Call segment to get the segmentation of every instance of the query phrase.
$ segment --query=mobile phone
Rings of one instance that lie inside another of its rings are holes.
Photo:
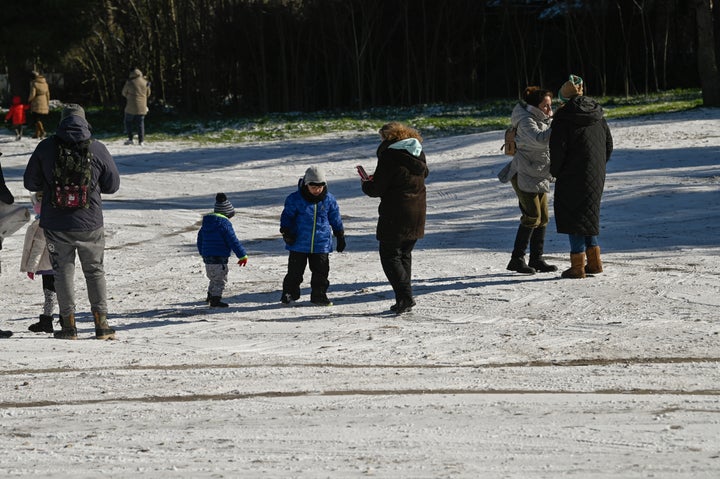
[[[369,176],[363,167],[364,166],[358,165],[356,167],[358,173],[362,180],[363,181],[369,181]]]

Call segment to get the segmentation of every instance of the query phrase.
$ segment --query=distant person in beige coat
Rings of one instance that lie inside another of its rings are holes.
[[[139,69],[135,68],[130,71],[129,77],[122,90],[122,94],[126,99],[126,106],[124,112],[124,117],[125,129],[129,139],[124,143],[128,145],[133,144],[133,140],[134,132],[137,131],[138,137],[138,144],[143,145],[145,136],[144,121],[145,116],[148,112],[148,99],[151,93],[150,84],[143,76],[142,72]]]
[[[46,134],[44,127],[44,123],[46,123],[49,112],[50,93],[48,84],[44,76],[34,70],[31,74],[30,93],[28,99],[30,106],[31,119],[35,126],[35,132],[32,138],[45,138]]]

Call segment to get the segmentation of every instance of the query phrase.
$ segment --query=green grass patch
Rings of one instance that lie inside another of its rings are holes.
[[[146,119],[146,128],[148,141],[190,141],[210,144],[256,142],[298,138],[333,133],[373,134],[387,121],[401,121],[418,128],[425,137],[472,133],[504,129],[509,125],[510,112],[518,100],[510,99],[490,99],[476,104],[440,104],[418,105],[411,107],[386,107],[355,111],[331,111],[278,113],[252,117],[237,117],[217,114],[211,117],[199,117],[187,116],[171,112],[151,111]],[[650,95],[641,95],[629,97],[605,97],[597,99],[605,109],[607,118],[625,118],[688,110],[702,106],[701,90],[674,90]],[[109,139],[124,138],[123,111],[87,108],[87,117],[96,136]],[[57,124],[60,112],[53,112],[49,124]]]

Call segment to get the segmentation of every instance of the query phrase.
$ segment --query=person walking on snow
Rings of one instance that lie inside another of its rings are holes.
[[[380,198],[376,237],[379,242],[379,252],[382,268],[394,291],[396,303],[389,308],[398,315],[410,311],[415,304],[411,284],[412,274],[412,252],[417,241],[424,237],[426,216],[426,192],[425,179],[429,173],[422,145],[422,138],[417,130],[398,122],[391,122],[384,125],[379,131],[381,142],[377,150],[378,163],[374,173],[368,180],[361,179],[362,190],[367,196]]]
[[[108,306],[104,262],[105,236],[101,194],[113,194],[120,188],[120,176],[113,158],[103,143],[92,138],[84,109],[78,104],[67,104],[61,114],[61,119],[55,134],[41,141],[29,159],[24,175],[24,187],[30,191],[42,191],[42,213],[39,225],[44,229],[52,266],[55,273],[55,285],[59,307],[61,330],[54,333],[54,338],[72,340],[77,339],[74,284],[75,258],[79,257],[87,286],[87,293],[95,326],[95,338],[102,340],[115,339],[115,331],[109,327],[107,320]],[[56,181],[66,178],[68,172],[63,169],[61,176],[55,175],[64,163],[70,163],[67,155],[71,155],[74,165],[86,165],[85,161],[90,160],[90,181],[86,196],[63,186],[56,188]]]
[[[122,90],[122,96],[126,98],[126,106],[124,112],[124,122],[128,140],[124,143],[127,145],[133,145],[133,140],[134,132],[137,131],[139,145],[143,145],[145,136],[145,130],[144,119],[148,112],[148,99],[151,93],[150,87],[150,83],[144,78],[142,72],[136,68],[130,71],[129,77],[125,83]]]
[[[551,132],[550,127],[552,116],[552,92],[536,86],[530,86],[523,92],[523,100],[514,107],[511,117],[511,123],[517,129],[515,138],[517,149],[512,161],[498,175],[501,182],[510,182],[518,198],[521,216],[510,261],[505,269],[519,273],[533,274],[537,271],[542,272],[557,272],[557,267],[546,263],[543,258],[546,227],[549,221],[548,200],[552,178],[550,171],[549,141]],[[530,249],[529,265],[525,263],[524,256],[529,243]]]
[[[613,150],[613,139],[602,108],[596,101],[584,95],[584,81],[578,76],[570,74],[570,79],[563,84],[559,91],[559,99],[566,103],[555,113],[550,141],[550,172],[556,179],[554,202],[555,219],[558,233],[564,233],[569,235],[571,267],[562,273],[562,278],[583,278],[588,274],[597,274],[603,271],[598,241],[600,218],[600,207],[606,174],[606,165]]]
[[[311,272],[311,303],[320,306],[328,306],[333,305],[327,295],[329,284],[329,254],[333,248],[332,234],[337,238],[336,252],[344,252],[346,243],[339,207],[335,198],[328,190],[326,176],[320,167],[310,166],[299,181],[297,191],[287,196],[281,216],[280,231],[286,244],[285,248],[289,251],[288,269],[283,281],[281,300],[282,304],[290,304],[301,297],[300,287],[306,266],[308,264]]]
[[[30,107],[31,118],[35,126],[35,131],[32,137],[41,139],[45,138],[46,132],[44,128],[45,123],[50,111],[50,93],[48,84],[44,76],[34,70],[31,74],[30,93],[28,99]]]
[[[224,290],[227,283],[228,271],[228,263],[231,251],[235,253],[238,258],[238,265],[245,267],[249,256],[236,236],[230,220],[235,214],[234,208],[224,193],[217,193],[215,200],[214,211],[204,216],[202,221],[202,225],[198,233],[196,243],[199,254],[202,256],[209,282],[206,301],[212,307],[229,307],[227,303],[221,301]]]
[[[39,321],[30,325],[28,329],[33,332],[53,333],[53,312],[56,301],[56,295],[54,277],[54,273],[47,248],[44,230],[39,226],[41,213],[42,192],[31,193],[31,201],[37,218],[28,227],[25,234],[25,238],[20,267],[20,272],[26,272],[28,277],[33,281],[37,275],[42,275],[42,284],[44,296],[43,312],[39,317]]]
[[[5,117],[6,122],[10,121],[14,130],[16,135],[15,139],[16,141],[21,139],[23,134],[23,129],[26,122],[26,112],[29,108],[29,105],[22,103],[20,96],[13,96],[11,105],[8,112]]]

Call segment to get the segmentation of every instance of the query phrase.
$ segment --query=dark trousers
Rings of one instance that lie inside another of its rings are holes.
[[[128,136],[128,140],[132,142],[134,133],[136,130],[138,134],[138,140],[140,144],[144,142],[145,131],[144,122],[145,115],[134,115],[125,113],[124,119],[126,132]]]
[[[412,252],[417,240],[412,240],[399,243],[394,243],[380,242],[379,247],[380,260],[385,274],[391,285],[395,294],[396,301],[412,301],[413,297],[411,283],[412,256]]]
[[[288,262],[288,271],[283,281],[283,293],[289,293],[294,300],[300,298],[300,285],[303,280],[303,274],[308,263],[311,273],[311,301],[326,299],[326,295],[329,284],[328,278],[329,274],[329,255],[326,253],[302,253],[290,251]]]

